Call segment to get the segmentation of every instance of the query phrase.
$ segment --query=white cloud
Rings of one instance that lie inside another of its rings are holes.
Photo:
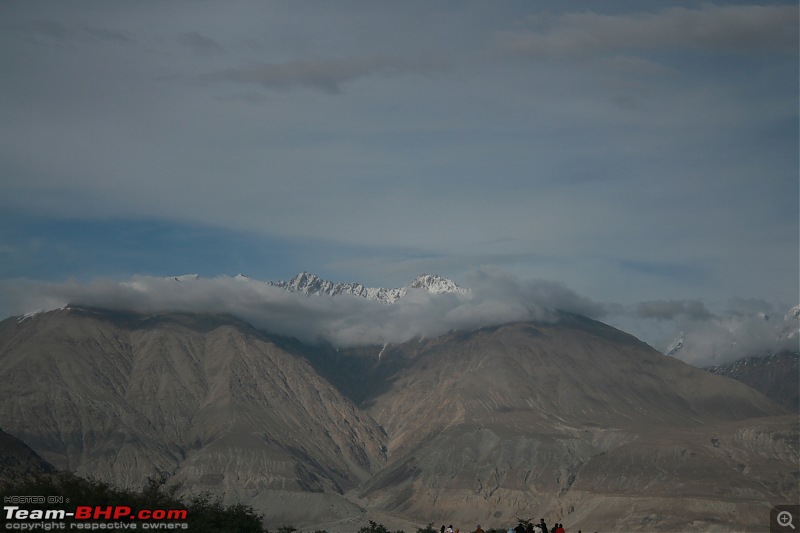
[[[594,301],[579,295],[562,283],[545,280],[522,280],[496,269],[486,268],[470,272],[467,285],[472,289],[468,294],[431,294],[421,289],[409,289],[405,297],[390,305],[350,295],[326,296],[306,296],[253,280],[246,281],[225,276],[208,279],[184,279],[138,276],[122,282],[100,279],[87,283],[72,281],[57,283],[22,280],[0,282],[4,314],[18,315],[62,307],[69,304],[148,313],[176,311],[222,313],[234,315],[270,333],[295,337],[307,342],[326,341],[340,347],[403,342],[419,336],[433,337],[454,330],[486,327],[517,321],[557,321],[556,309],[611,321],[626,316],[633,319],[625,329],[647,341],[648,324],[659,323],[658,333],[673,338],[682,330],[684,347],[677,357],[698,367],[726,363],[742,357],[798,348],[797,318],[779,316],[766,321],[764,313],[740,312],[745,307],[751,310],[760,302],[741,299],[732,301],[732,308],[718,315],[711,314],[702,301],[649,301],[625,309],[621,305]]]
[[[736,313],[701,321],[683,322],[683,347],[677,357],[691,364],[702,367],[729,363],[745,357],[766,355],[783,351],[800,351],[800,338],[797,318],[780,316],[772,319],[766,319],[763,313],[740,314]]]
[[[144,312],[181,311],[227,313],[235,315],[269,332],[297,337],[306,341],[324,340],[342,346],[403,342],[417,336],[433,336],[457,329],[468,329],[522,320],[552,321],[556,319],[555,309],[595,316],[604,314],[607,307],[576,294],[563,284],[541,280],[522,281],[496,270],[479,270],[470,275],[470,294],[431,294],[423,290],[408,289],[408,295],[392,305],[347,295],[333,297],[300,295],[256,281],[247,281],[226,277],[177,281],[173,278],[138,276],[123,282],[100,279],[87,283],[76,282],[50,283],[21,280],[1,283],[8,314],[20,314],[62,307],[68,304]]]

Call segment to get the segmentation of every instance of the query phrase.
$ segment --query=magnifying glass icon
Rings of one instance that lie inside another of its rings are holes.
[[[790,526],[794,531],[796,529],[792,521],[792,514],[788,511],[781,511],[777,516],[777,523],[782,527]]]

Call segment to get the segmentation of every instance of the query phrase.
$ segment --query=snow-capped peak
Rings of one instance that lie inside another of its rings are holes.
[[[422,288],[433,294],[452,293],[458,293],[465,294],[469,292],[469,290],[459,286],[453,281],[437,275],[433,275],[423,274],[414,279],[409,286],[412,288]]]
[[[386,303],[394,303],[407,294],[408,289],[424,289],[433,294],[452,293],[468,293],[469,289],[464,289],[451,280],[440,276],[432,275],[424,275],[416,277],[408,286],[396,288],[370,288],[358,283],[336,283],[306,272],[301,272],[288,281],[268,282],[272,286],[280,287],[292,292],[296,292],[307,295],[322,295],[335,296],[341,294],[348,294],[368,299],[376,300]]]

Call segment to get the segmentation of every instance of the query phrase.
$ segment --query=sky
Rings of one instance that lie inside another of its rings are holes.
[[[257,280],[285,280],[304,270],[335,281],[399,288],[421,273],[440,274],[466,286],[484,279],[509,279],[532,299],[542,295],[531,287],[557,287],[596,310],[595,316],[663,348],[681,331],[730,332],[762,313],[780,317],[800,300],[800,190],[798,174],[798,9],[797,2],[485,2],[244,2],[22,2],[0,3],[0,315],[8,316],[111,285],[189,273],[225,282],[240,272]]]

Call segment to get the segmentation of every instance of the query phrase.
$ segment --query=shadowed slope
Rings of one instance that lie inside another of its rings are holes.
[[[124,486],[137,486],[157,469],[172,472],[194,490],[211,489],[263,508],[265,498],[283,498],[288,494],[300,494],[306,508],[314,502],[349,515],[359,510],[339,495],[376,472],[383,462],[383,435],[381,429],[299,358],[283,351],[245,324],[232,318],[209,315],[177,315],[143,316],[86,309],[64,309],[22,320],[10,319],[0,324],[0,378],[3,384],[0,400],[0,423],[27,442],[60,469],[96,476]],[[299,510],[289,504],[278,510],[295,517]]]

